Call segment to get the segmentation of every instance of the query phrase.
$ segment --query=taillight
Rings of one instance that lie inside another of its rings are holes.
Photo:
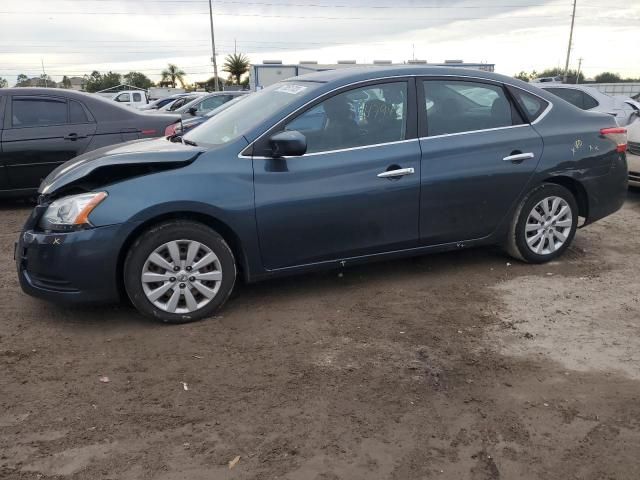
[[[166,127],[164,134],[164,136],[173,136],[176,134],[176,130],[179,124],[180,123],[176,122]]]
[[[152,136],[157,134],[157,131],[154,129],[145,129],[147,130],[142,130],[141,133],[143,135],[147,135]]]
[[[627,150],[627,131],[625,128],[615,127],[609,128],[604,128],[600,130],[600,134],[613,141],[616,145],[616,152],[623,153]]]

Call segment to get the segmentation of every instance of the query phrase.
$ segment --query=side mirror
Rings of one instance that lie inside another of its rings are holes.
[[[301,156],[305,154],[307,150],[307,144],[306,137],[301,133],[292,129],[291,131],[284,131],[274,134],[269,140],[269,144],[271,148],[272,156],[276,158],[288,156]]]
[[[196,116],[197,110],[197,108],[196,107],[192,107],[188,109],[188,113],[193,116]]]

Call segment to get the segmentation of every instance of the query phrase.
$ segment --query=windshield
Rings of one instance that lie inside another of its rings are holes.
[[[281,82],[246,96],[246,100],[234,104],[232,108],[227,108],[197,128],[186,134],[183,138],[187,141],[200,145],[221,145],[235,140],[249,131],[271,116],[295,102],[303,95],[318,87],[321,84],[314,82]]]

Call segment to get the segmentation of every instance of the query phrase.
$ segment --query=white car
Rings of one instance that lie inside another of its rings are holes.
[[[583,110],[593,111],[610,114],[616,118],[618,125],[625,126],[637,117],[635,116],[636,108],[623,97],[614,97],[601,92],[597,88],[578,84],[567,84],[548,82],[550,83],[543,83],[537,86],[567,101],[577,107]]]
[[[148,104],[148,99],[145,91],[141,90],[130,90],[128,91],[122,91],[117,93],[113,95],[112,100],[127,106],[138,107]]]
[[[626,126],[628,142],[627,153],[627,160],[629,172],[628,182],[630,186],[640,187],[640,115],[636,115],[635,120]]]

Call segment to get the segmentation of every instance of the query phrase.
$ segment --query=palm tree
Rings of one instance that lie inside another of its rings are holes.
[[[238,54],[233,54],[229,55],[225,58],[225,62],[223,67],[223,71],[229,73],[232,78],[235,78],[236,84],[240,84],[240,79],[244,74],[248,72],[250,63],[249,58],[242,53]]]
[[[174,64],[168,64],[167,68],[161,72],[162,80],[163,82],[171,84],[175,88],[177,82],[180,82],[181,86],[184,87],[184,80],[185,72],[178,67]]]

